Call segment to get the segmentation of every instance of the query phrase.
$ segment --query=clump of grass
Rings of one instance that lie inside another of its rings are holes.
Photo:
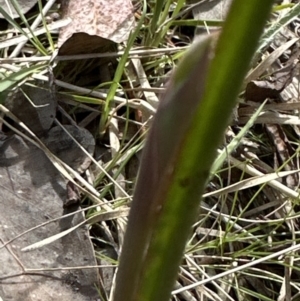
[[[281,170],[297,169],[298,149],[298,133],[295,112],[288,107],[276,109],[276,105],[270,109],[261,108],[262,114],[252,119],[249,126],[239,122],[239,114],[228,130],[211,178],[203,201],[199,203],[201,209],[186,247],[173,296],[173,300],[222,300],[277,300],[284,289],[291,294],[287,298],[297,298],[300,284],[297,250],[291,249],[298,244],[298,188],[264,176]],[[127,43],[119,46],[122,50],[113,54],[100,54],[108,57],[113,55],[115,61],[110,66],[111,77],[100,85],[88,82],[82,87],[64,78],[54,81],[61,111],[60,118],[65,121],[66,116],[75,123],[90,129],[102,150],[99,155],[95,154],[95,161],[89,174],[83,176],[93,188],[82,194],[83,207],[99,201],[105,205],[105,210],[120,208],[131,203],[140,154],[159,99],[164,92],[170,73],[176,67],[186,48],[175,44],[185,45],[193,39],[190,28],[207,21],[206,25],[217,25],[213,20],[190,20],[189,10],[184,1],[157,1],[153,3],[139,3],[136,13],[138,27]],[[7,17],[11,27],[1,32],[1,42],[4,46],[11,32],[16,32],[9,45],[1,48],[0,90],[3,104],[8,93],[29,83],[49,82],[53,74],[48,70],[66,58],[60,57],[55,62],[51,59],[57,40],[57,34],[45,29],[46,21],[44,13],[41,26],[45,34],[37,35],[38,30],[29,29],[33,19],[22,16],[19,21]],[[279,21],[271,21],[265,30],[253,68],[262,64],[274,47],[273,42],[276,32],[287,28],[292,18],[299,13],[299,5],[291,6],[284,18],[278,15],[284,7],[274,7],[274,14]],[[105,244],[110,245],[117,254],[124,239],[126,218],[122,217],[112,222],[95,223],[91,230],[94,236],[101,231],[105,233]],[[277,113],[286,113],[271,120],[276,124],[286,123],[280,129],[288,156],[280,157],[276,144],[259,118],[271,111]],[[257,105],[241,98],[238,110],[248,109]],[[29,39],[20,50],[16,50],[18,42],[25,37]],[[95,243],[96,251],[102,253],[103,245]],[[271,70],[269,65],[258,76],[262,76]],[[282,56],[277,56],[277,63],[282,63]],[[221,190],[235,184],[232,190]],[[256,113],[252,110],[246,121]],[[93,207],[88,214],[96,213]],[[72,59],[80,61],[81,55]],[[235,145],[229,143],[235,138]],[[108,300],[110,292],[106,291],[107,295]],[[272,105],[269,101],[265,106]],[[289,250],[288,256],[283,255]],[[295,164],[290,164],[291,158]]]

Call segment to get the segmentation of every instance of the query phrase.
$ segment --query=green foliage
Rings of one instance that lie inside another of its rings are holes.
[[[0,93],[5,91],[14,87],[23,80],[25,79],[34,73],[35,73],[41,68],[45,67],[46,66],[42,64],[40,65],[36,65],[26,68],[26,67],[21,69],[18,71],[8,75],[7,76],[2,78],[0,82]]]

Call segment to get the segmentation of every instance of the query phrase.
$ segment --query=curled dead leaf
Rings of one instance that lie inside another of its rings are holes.
[[[60,47],[60,54],[75,54],[99,51],[99,47],[103,48],[111,44],[126,41],[130,33],[134,26],[133,6],[130,0],[85,0],[83,1],[67,0],[62,2],[62,18],[71,18],[73,22],[61,29],[58,42],[58,46]]]

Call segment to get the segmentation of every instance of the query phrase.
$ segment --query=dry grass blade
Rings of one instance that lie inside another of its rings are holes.
[[[126,217],[128,214],[129,210],[127,209],[123,209],[119,210],[116,210],[108,212],[100,213],[96,214],[96,215],[89,218],[80,223],[75,226],[70,228],[55,235],[33,244],[23,248],[21,251],[25,252],[34,250],[45,246],[56,241],[57,240],[67,235],[75,230],[80,227],[86,224],[90,224],[115,219],[122,217]]]
[[[244,84],[245,85],[251,81],[256,79],[260,77],[277,59],[293,45],[298,41],[299,41],[299,38],[294,38],[282,45],[276,49],[266,58],[257,66],[254,69],[250,71],[245,79]]]
[[[69,24],[71,21],[70,19],[66,19],[64,20],[60,20],[48,25],[48,29],[44,28],[34,30],[34,36],[38,36],[43,34],[47,32],[47,30],[50,31],[54,31],[63,27]],[[10,39],[3,41],[0,42],[0,49],[3,49],[12,46],[17,45],[21,43],[25,42],[29,39],[33,37],[33,35],[32,34],[28,32],[27,36],[21,35],[18,37]]]
[[[253,176],[264,176],[264,174],[249,164],[245,163],[247,162],[242,162],[230,156],[229,158],[231,163],[236,167],[249,174]],[[299,197],[299,193],[291,189],[279,182],[274,180],[272,180],[267,184],[269,185],[276,189],[285,195],[289,197],[297,199]]]
[[[203,197],[206,197],[220,195],[242,190],[245,189],[255,186],[263,184],[266,184],[271,181],[275,180],[279,178],[286,177],[293,174],[298,173],[300,170],[294,170],[290,171],[280,172],[270,174],[266,174],[259,176],[253,177],[249,179],[243,180],[239,182],[218,190],[204,194]]]

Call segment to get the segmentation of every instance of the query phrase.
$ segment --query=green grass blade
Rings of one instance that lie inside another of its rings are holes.
[[[38,51],[44,55],[47,55],[47,51],[39,40],[34,34],[34,33],[31,29],[31,28],[21,10],[18,3],[16,1],[12,1],[13,7],[15,8],[21,19],[26,26],[28,30],[32,37],[30,37],[28,33],[24,31],[21,27],[5,10],[0,6],[0,12],[5,18],[12,26],[14,28],[18,29],[20,33],[21,33],[28,38],[28,40],[32,42],[32,43]]]
[[[157,27],[158,22],[161,17],[161,13],[163,9],[163,6],[165,1],[163,0],[157,0],[156,2],[155,0],[155,5],[153,15],[150,26],[150,30],[152,35],[154,35],[155,32]]]
[[[26,78],[32,74],[35,73],[41,68],[45,67],[47,65],[43,64],[45,65],[37,65],[26,68],[25,67],[23,68],[19,71],[13,73],[0,81],[0,93],[3,92],[8,89],[15,87],[18,83]]]
[[[270,44],[273,40],[275,35],[285,26],[289,24],[294,19],[298,17],[300,13],[300,3],[299,3],[295,5],[289,11],[273,24],[267,30],[263,35],[261,39],[261,42],[257,51],[257,53],[256,57],[254,61],[258,60],[257,59],[262,53]]]
[[[227,156],[233,152],[238,146],[243,137],[246,135],[249,130],[254,124],[259,115],[263,109],[263,108],[267,101],[264,101],[257,110],[251,117],[247,123],[233,139],[226,148],[223,149],[214,162],[210,172],[213,174],[217,172],[217,171],[220,167],[225,161]]]
[[[105,127],[109,113],[109,110],[111,106],[111,103],[114,97],[119,85],[119,83],[122,77],[127,60],[131,49],[137,36],[138,36],[140,30],[143,24],[146,13],[146,9],[147,5],[146,1],[144,0],[143,7],[143,12],[139,21],[134,31],[130,36],[127,42],[127,45],[123,55],[122,56],[120,60],[115,73],[114,78],[110,87],[108,94],[102,114],[99,127],[99,131],[102,136],[105,132]]]

